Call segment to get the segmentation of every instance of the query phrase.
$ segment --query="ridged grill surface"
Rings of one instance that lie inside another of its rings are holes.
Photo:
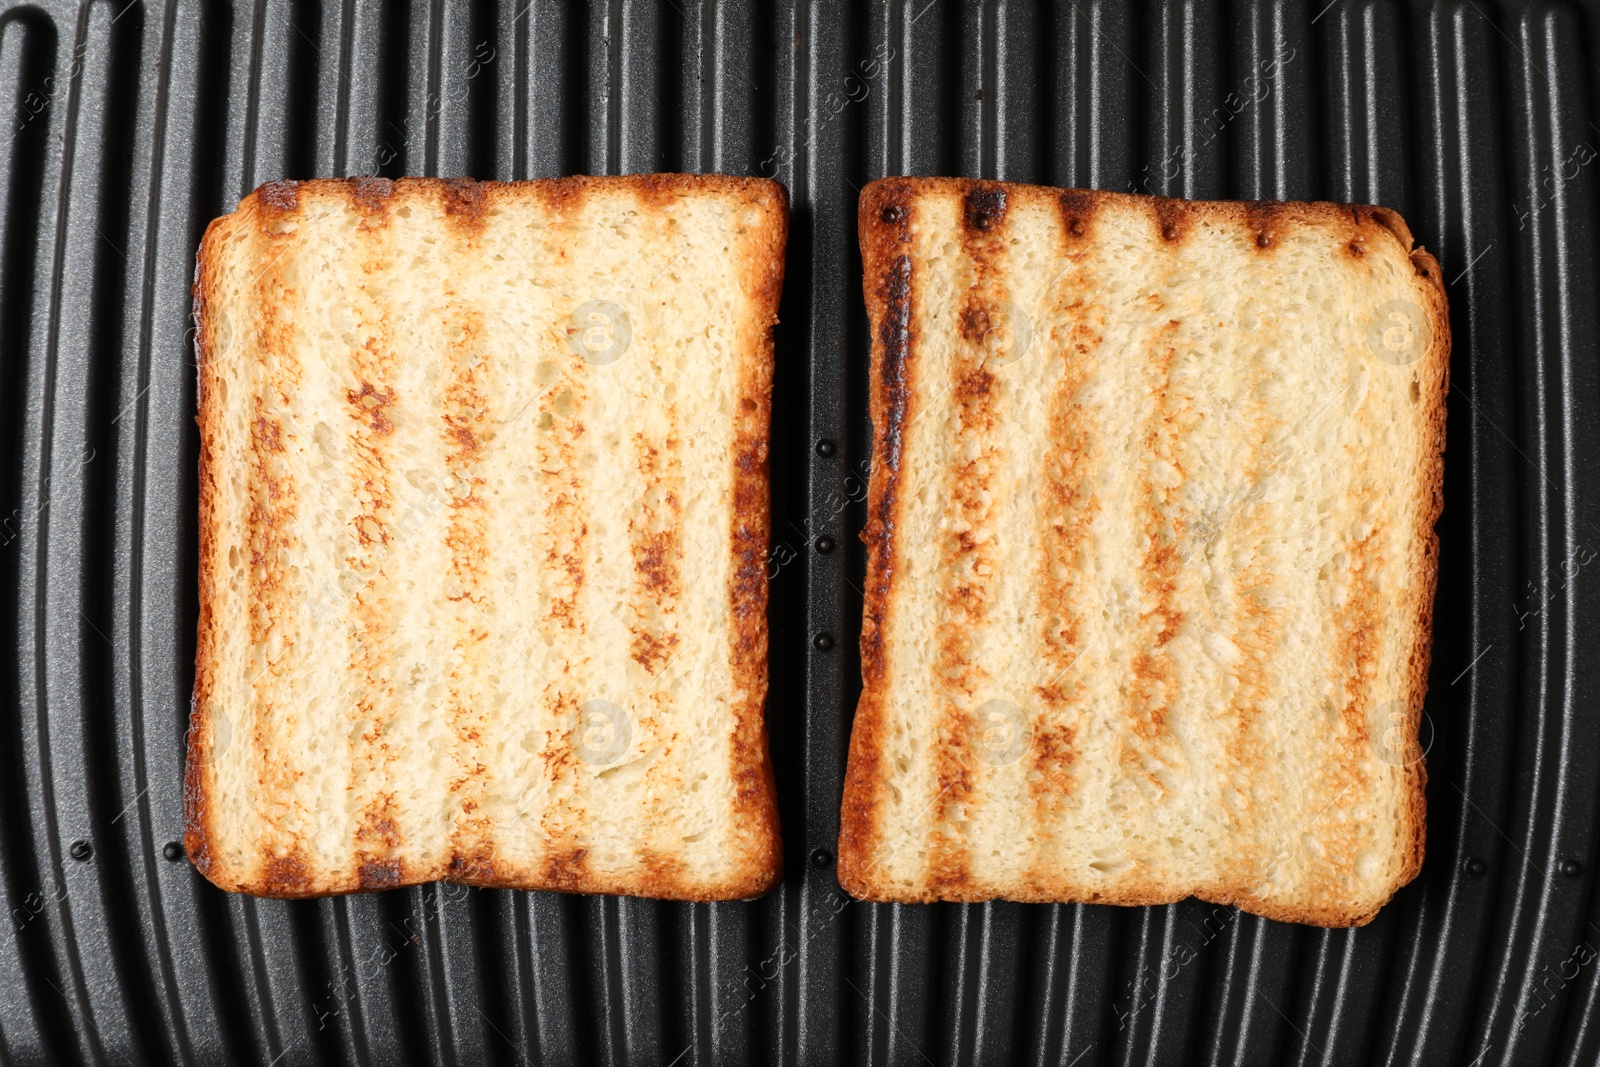
[[[1600,917],[1593,876],[1600,797],[1600,518],[1594,505],[1600,449],[1598,13],[1591,5],[1451,2],[1176,3],[728,0],[459,3],[262,0],[250,5],[42,0],[0,12],[0,639],[0,1063],[191,1064],[1098,1064],[1593,1063],[1600,1055]],[[266,179],[369,173],[514,178],[656,170],[762,173],[788,185],[794,209],[774,390],[771,725],[788,859],[784,886],[758,903],[688,905],[435,887],[293,904],[221,895],[168,846],[181,837],[180,767],[194,652],[196,441],[188,282],[203,225]],[[1430,721],[1428,856],[1422,875],[1367,928],[1337,932],[1287,926],[1192,902],[1137,911],[1085,906],[865,906],[842,898],[832,868],[845,747],[857,689],[868,350],[853,213],[861,184],[891,173],[976,176],[1194,197],[1323,198],[1395,207],[1445,267],[1455,336]]]

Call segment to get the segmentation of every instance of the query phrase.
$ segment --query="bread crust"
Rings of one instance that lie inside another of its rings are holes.
[[[469,179],[359,178],[266,183],[209,225],[197,251],[193,296],[199,434],[199,608],[195,675],[184,782],[185,847],[197,870],[222,889],[281,899],[334,895],[447,880],[481,887],[623,894],[689,901],[739,900],[762,894],[781,878],[782,856],[774,782],[764,718],[767,683],[767,587],[765,565],[771,517],[768,460],[774,327],[782,285],[789,207],[785,189],[773,181],[721,175],[651,174],[512,182],[476,182]],[[652,207],[683,197],[720,197],[756,209],[760,222],[741,256],[742,276],[755,280],[741,339],[732,466],[734,491],[730,533],[735,554],[728,649],[736,693],[730,775],[735,787],[735,834],[741,853],[730,876],[714,882],[690,877],[671,856],[644,856],[638,877],[620,878],[589,867],[582,847],[568,848],[551,861],[524,868],[496,857],[491,848],[451,854],[442,867],[418,865],[403,857],[362,862],[354,879],[333,879],[317,871],[299,854],[260,856],[259,875],[232,869],[216,848],[217,780],[209,758],[217,742],[214,691],[220,640],[215,593],[225,548],[218,543],[216,524],[221,499],[217,348],[212,309],[219,297],[220,244],[236,233],[266,234],[310,200],[324,196],[343,198],[384,226],[399,203],[439,201],[452,223],[469,230],[483,225],[488,208],[504,198],[531,196],[552,213],[572,212],[592,193],[628,190]]]
[[[1414,367],[1427,411],[1421,462],[1427,491],[1414,518],[1412,533],[1423,560],[1409,579],[1419,593],[1406,656],[1409,667],[1403,695],[1406,723],[1402,838],[1409,841],[1401,871],[1390,892],[1411,881],[1420,870],[1425,848],[1425,758],[1417,737],[1428,678],[1438,547],[1434,525],[1441,513],[1445,406],[1451,340],[1447,305],[1439,264],[1426,250],[1414,246],[1410,230],[1398,213],[1379,207],[1321,202],[1199,202],[1090,190],[1069,190],[967,179],[890,177],[867,184],[858,205],[864,291],[872,339],[869,407],[875,434],[864,540],[868,555],[861,646],[863,687],[852,730],[842,804],[838,870],[842,888],[859,899],[882,902],[979,901],[998,898],[1023,902],[1101,903],[1134,906],[1168,904],[1190,896],[1157,888],[1065,896],[1024,885],[999,894],[959,882],[930,884],[911,892],[875,874],[875,859],[884,841],[884,779],[881,762],[888,745],[884,636],[905,569],[900,553],[911,550],[895,537],[904,509],[900,491],[902,437],[909,409],[916,399],[913,301],[917,293],[910,251],[918,204],[926,195],[959,196],[967,206],[965,224],[971,230],[974,197],[996,200],[1002,217],[1008,198],[1052,198],[1059,206],[1062,228],[1074,239],[1091,237],[1096,216],[1107,206],[1131,207],[1151,217],[1163,241],[1181,243],[1197,223],[1207,220],[1251,227],[1259,253],[1270,256],[1283,234],[1296,227],[1337,227],[1355,232],[1346,252],[1362,257],[1371,241],[1392,241],[1413,266],[1427,296],[1431,343]],[[1200,887],[1193,895],[1212,904],[1233,905],[1271,919],[1328,927],[1361,926],[1371,921],[1380,909],[1356,910],[1336,903],[1290,907],[1233,887]]]
[[[842,805],[837,870],[842,888],[860,899],[872,899],[871,858],[879,848],[881,834],[877,817],[881,779],[879,759],[887,744],[882,711],[884,679],[883,636],[896,573],[894,536],[898,517],[902,434],[910,398],[908,383],[913,343],[910,314],[911,263],[907,249],[915,184],[875,180],[864,189],[858,203],[858,227],[862,243],[864,295],[873,338],[869,404],[874,433],[867,525],[862,534],[868,556],[860,650],[863,684],[851,736]]]
[[[214,741],[210,721],[203,711],[211,705],[211,665],[214,659],[215,625],[212,613],[216,537],[210,521],[215,507],[215,417],[207,403],[207,355],[216,349],[204,294],[215,288],[215,265],[205,252],[221,222],[220,218],[209,224],[201,242],[192,287],[192,314],[195,324],[196,398],[200,445],[198,465],[199,530],[198,611],[195,679],[192,695],[184,783],[185,848],[189,857],[201,874],[215,882],[228,876],[217,868],[210,844],[212,774],[196,754],[213,749]]]
[[[741,367],[740,409],[736,416],[734,457],[734,497],[732,541],[737,557],[732,607],[734,620],[730,650],[736,691],[746,694],[735,711],[738,720],[730,770],[737,787],[737,801],[753,856],[741,883],[728,889],[733,898],[753,897],[768,891],[782,876],[782,859],[775,782],[764,718],[767,677],[768,627],[768,581],[766,567],[770,525],[769,441],[775,328],[782,285],[789,209],[786,189],[774,182],[762,181],[751,187],[775,223],[763,233],[763,242],[745,255],[743,274],[761,279],[757,299],[759,314],[744,347],[759,354]]]

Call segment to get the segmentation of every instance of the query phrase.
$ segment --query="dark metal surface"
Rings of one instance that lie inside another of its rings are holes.
[[[1600,792],[1600,519],[1594,507],[1600,447],[1597,11],[1584,5],[1460,2],[1275,4],[765,0],[402,2],[259,0],[252,5],[46,0],[0,4],[0,837],[0,1064],[1055,1064],[1588,1064],[1600,1057],[1600,900],[1593,891]],[[781,889],[755,904],[687,905],[434,887],[296,904],[223,896],[181,859],[180,765],[194,649],[195,451],[188,283],[202,225],[266,179],[369,172],[511,178],[672,169],[767,174],[788,185],[794,204],[775,403],[771,723],[789,871]],[[1364,930],[1322,932],[1190,902],[1162,908],[859,905],[840,896],[832,868],[842,771],[858,668],[867,345],[853,223],[857,187],[886,173],[971,175],[1198,197],[1329,198],[1395,207],[1446,268],[1455,337],[1430,724],[1428,857],[1421,877]]]

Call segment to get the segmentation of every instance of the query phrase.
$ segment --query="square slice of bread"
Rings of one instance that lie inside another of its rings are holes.
[[[266,184],[209,227],[199,252],[195,287],[200,419],[200,617],[186,787],[187,851],[217,886],[273,897],[311,896],[448,879],[477,885],[702,900],[746,898],[767,890],[780,874],[779,831],[765,734],[767,474],[772,349],[787,227],[787,194],[773,182],[713,176],[647,175],[512,183],[360,179]]]
[[[861,696],[851,739],[839,851],[841,882],[853,895],[879,901],[1006,900],[1157,904],[1195,896],[1272,918],[1330,926],[1364,924],[1420,868],[1424,836],[1424,771],[1418,733],[1430,651],[1449,335],[1440,269],[1392,210],[1322,203],[1195,202],[962,180],[895,178],[871,183],[860,200],[859,222],[872,341],[871,408],[874,429]]]

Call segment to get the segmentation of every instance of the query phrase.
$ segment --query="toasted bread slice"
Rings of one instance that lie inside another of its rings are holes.
[[[200,422],[200,621],[186,788],[187,850],[202,873],[224,889],[292,898],[449,879],[478,885],[709,900],[752,897],[780,875],[779,832],[765,735],[767,474],[772,348],[787,226],[787,196],[776,183],[727,177],[644,176],[508,183],[411,179],[328,180],[264,185],[206,231],[195,280]]]
[[[840,837],[840,880],[853,895],[877,901],[1009,900],[1157,904],[1194,896],[1273,918],[1328,926],[1363,925],[1420,868],[1424,835],[1424,771],[1418,733],[1429,658],[1449,333],[1439,268],[1392,210],[1321,203],[1194,202],[961,180],[893,178],[871,183],[860,198],[860,229],[872,342],[871,410],[874,428],[861,696],[851,742]]]

